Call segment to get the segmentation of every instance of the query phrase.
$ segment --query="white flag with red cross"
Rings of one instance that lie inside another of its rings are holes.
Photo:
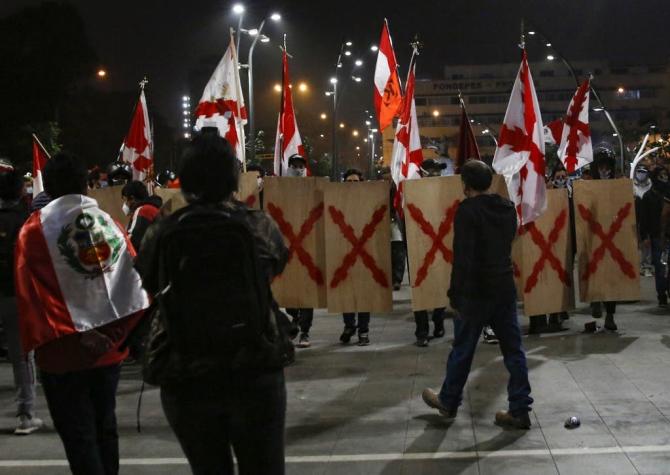
[[[507,183],[510,198],[515,204],[520,226],[530,223],[539,217],[546,209],[546,201],[544,131],[538,102],[526,54],[525,48],[522,53],[522,61],[513,88],[501,130],[493,161],[493,167],[497,173],[504,175]]]
[[[148,112],[145,94],[143,89],[142,89],[136,106],[128,133],[124,140],[122,151],[123,160],[131,165],[133,180],[143,181],[150,173],[153,162],[153,146]]]
[[[414,97],[415,81],[415,52],[410,63],[404,99],[403,111],[397,124],[391,162],[391,175],[397,190],[394,203],[395,208],[402,214],[403,195],[403,180],[421,178],[420,169],[423,157]]]
[[[208,82],[195,112],[196,118],[195,129],[199,130],[204,127],[215,127],[219,129],[219,134],[227,140],[236,152],[237,159],[244,163],[245,158],[244,139],[244,126],[247,122],[247,111],[244,104],[244,100],[240,84],[237,56],[234,39],[231,34],[231,40],[228,48]]]
[[[558,156],[568,173],[571,173],[593,161],[593,152],[591,136],[589,124],[589,112],[590,80],[587,79],[580,85],[571,101],[565,118],[558,152]]]

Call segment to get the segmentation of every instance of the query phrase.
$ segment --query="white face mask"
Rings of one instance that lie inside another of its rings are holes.
[[[648,178],[648,173],[646,172],[636,172],[635,177],[637,182],[640,183],[646,182]]]
[[[565,188],[567,185],[567,181],[566,179],[561,177],[558,177],[553,179],[552,182],[555,188]]]
[[[306,169],[299,169],[291,167],[289,167],[288,172],[288,176],[295,177],[304,177],[306,172]]]
[[[122,208],[122,210],[123,214],[127,216],[130,215],[131,211],[127,203],[123,203]]]
[[[257,186],[260,190],[263,186],[263,178],[259,177],[257,179]]]
[[[28,195],[32,195],[33,193],[33,189],[32,187],[28,187],[27,189],[26,187],[26,192]]]

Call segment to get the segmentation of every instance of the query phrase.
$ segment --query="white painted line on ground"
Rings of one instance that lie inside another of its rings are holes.
[[[648,445],[646,446],[580,447],[556,449],[529,449],[489,451],[459,451],[437,452],[395,453],[360,454],[292,456],[286,456],[286,463],[334,463],[380,461],[417,460],[472,459],[494,457],[494,458],[563,455],[589,455],[660,453],[670,453],[670,445]],[[186,465],[188,461],[184,458],[122,458],[119,464],[123,466],[143,466]],[[0,468],[35,467],[68,467],[67,460],[51,459],[43,460],[0,460]]]

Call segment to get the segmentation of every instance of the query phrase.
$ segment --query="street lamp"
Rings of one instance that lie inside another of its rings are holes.
[[[321,112],[320,117],[322,120],[326,120],[327,119],[327,115],[326,113],[322,113]]]
[[[253,39],[252,43],[249,50],[247,67],[248,71],[248,95],[249,103],[248,112],[249,134],[251,138],[250,158],[252,161],[255,157],[255,125],[254,100],[253,77],[253,55],[256,45],[259,40],[263,43],[267,43],[271,40],[267,36],[262,34],[267,18],[262,21],[258,27],[248,31],[248,33]],[[274,11],[268,18],[276,23],[281,20],[281,15]],[[238,52],[239,50],[239,33],[242,28],[242,18],[241,15],[238,30]],[[251,33],[255,30],[255,34]]]
[[[98,70],[96,74],[97,74],[98,78],[103,79],[107,76],[107,72],[106,70],[101,68],[101,69]]]

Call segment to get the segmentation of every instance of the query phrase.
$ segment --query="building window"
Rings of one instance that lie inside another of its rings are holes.
[[[639,89],[628,89],[630,90],[626,90],[622,93],[617,93],[618,97],[619,97],[625,100],[636,100],[640,99],[641,94]]]

